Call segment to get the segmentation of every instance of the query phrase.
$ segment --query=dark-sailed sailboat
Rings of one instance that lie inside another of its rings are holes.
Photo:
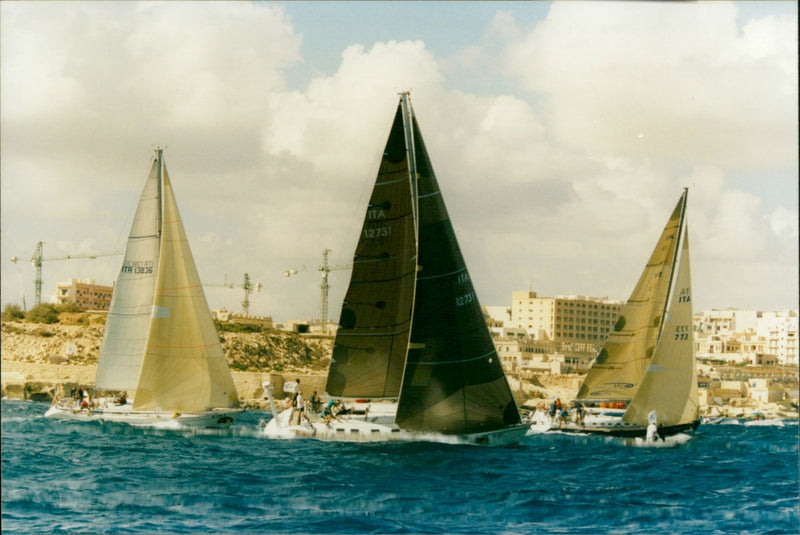
[[[700,422],[692,323],[692,299],[688,231],[686,217],[688,190],[684,190],[678,201],[637,284],[580,388],[576,401],[587,409],[583,424],[563,423],[560,429],[617,436],[637,437],[644,436],[649,423],[657,423],[663,436],[696,429]]]
[[[331,399],[349,400],[350,413],[320,419],[307,411],[301,420],[293,409],[285,409],[267,424],[264,434],[275,437],[311,436],[325,440],[375,441],[396,440],[437,440],[493,445],[518,443],[526,431],[492,341],[442,197],[408,94],[402,92],[367,210],[354,258],[350,283],[344,299],[325,390]]]

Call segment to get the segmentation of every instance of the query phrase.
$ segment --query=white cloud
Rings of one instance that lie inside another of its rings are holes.
[[[333,248],[331,263],[348,264],[400,92],[411,88],[413,103],[463,251],[483,305],[507,303],[512,291],[532,287],[542,295],[583,294],[627,298],[683,186],[691,186],[689,212],[695,293],[714,306],[785,303],[786,295],[796,295],[797,198],[768,207],[759,192],[733,187],[730,170],[744,167],[775,181],[796,180],[796,99],[785,95],[797,83],[795,22],[777,17],[756,19],[737,29],[735,5],[699,3],[680,11],[668,5],[553,3],[549,17],[531,29],[521,28],[510,9],[486,20],[475,41],[443,57],[424,40],[367,40],[356,28],[335,72],[314,75],[306,87],[289,86],[287,72],[303,65],[301,33],[288,16],[292,4],[186,3],[0,4],[2,11],[2,257],[29,254],[37,240],[46,240],[48,254],[117,249],[123,245],[154,144],[167,144],[166,159],[198,268],[206,282],[239,281],[245,271],[265,288],[252,296],[254,312],[282,319],[319,315],[319,265],[323,248]],[[46,288],[71,275],[113,281],[115,263],[100,261],[46,264]],[[349,272],[331,273],[330,316],[337,315]],[[238,309],[241,291],[208,289],[210,305]],[[15,270],[3,270],[3,300],[17,298],[19,284]],[[454,85],[467,73],[479,79],[480,92]],[[505,46],[508,78],[502,77],[497,50]],[[306,270],[287,280],[282,271],[306,265]],[[30,289],[32,274],[21,274]]]
[[[786,112],[796,111],[797,66],[794,53],[797,47],[796,21],[783,17],[750,22],[741,33],[736,26],[736,5],[712,1],[688,6],[669,3],[639,3],[627,4],[555,2],[548,17],[507,49],[507,69],[530,91],[544,94],[553,107],[553,132],[563,144],[582,147],[594,153],[608,153],[634,157],[648,156],[665,161],[677,159],[741,166],[783,166],[795,161],[795,153],[782,150],[786,139],[797,141],[796,123],[786,121]]]

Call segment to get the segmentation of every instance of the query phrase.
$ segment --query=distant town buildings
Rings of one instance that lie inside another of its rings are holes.
[[[695,313],[694,320],[696,354],[698,358],[723,362],[757,365],[774,364],[788,366],[798,366],[798,312],[793,310],[766,312],[730,308],[722,310],[714,310]]]
[[[70,279],[67,281],[57,283],[56,300],[57,304],[64,304],[75,303],[82,310],[88,310],[105,311],[109,310],[114,287],[110,286],[96,284],[94,279],[83,280],[75,279]]]
[[[558,373],[586,372],[617,320],[624,303],[604,298],[577,296],[540,297],[534,291],[514,291],[511,306],[484,306],[484,313],[499,356],[505,367],[510,370]],[[727,309],[697,312],[694,318],[695,346],[697,359],[733,364],[798,366],[798,311],[763,312],[750,310]]]
[[[547,371],[551,373],[585,372],[617,319],[623,303],[605,298],[574,296],[540,297],[534,291],[514,291],[511,307],[485,306],[485,313],[500,359],[508,368],[526,371]]]

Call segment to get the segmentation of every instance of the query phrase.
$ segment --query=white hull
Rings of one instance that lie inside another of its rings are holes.
[[[649,441],[645,439],[638,437],[631,439],[624,439],[628,446],[651,448],[673,448],[681,446],[689,442],[693,437],[687,434],[681,433],[675,435],[669,436],[662,440],[653,440]]]
[[[45,413],[46,418],[65,421],[77,421],[81,422],[96,421],[122,423],[139,427],[146,427],[183,428],[187,427],[208,428],[219,428],[226,427],[233,423],[243,411],[242,409],[213,409],[201,412],[185,413],[169,413],[158,411],[135,411],[130,403],[123,405],[117,405],[109,400],[99,400],[96,405],[88,410],[79,408],[73,400],[62,400],[54,404]]]
[[[413,432],[401,429],[394,423],[394,417],[382,415],[373,417],[364,414],[342,415],[332,418],[328,423],[312,415],[313,422],[305,418],[297,424],[297,413],[291,409],[286,409],[270,420],[264,428],[264,435],[270,438],[281,439],[312,438],[317,440],[339,442],[431,442],[461,444],[472,444],[494,446],[503,446],[519,444],[528,429],[525,425],[516,426],[490,432],[459,435],[447,435],[436,433]]]
[[[624,411],[617,413],[605,411],[606,412],[591,412],[587,411],[584,416],[583,425],[578,425],[577,421],[573,410],[565,420],[559,417],[551,418],[547,411],[538,410],[532,415],[530,429],[527,434],[539,434],[557,430],[570,431],[574,432],[584,427],[597,428],[616,426],[621,424]]]

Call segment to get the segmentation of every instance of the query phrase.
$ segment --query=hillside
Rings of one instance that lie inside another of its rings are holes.
[[[98,314],[61,312],[58,316],[58,323],[46,324],[17,321],[2,321],[2,357],[4,394],[14,397],[18,396],[6,387],[10,384],[17,384],[24,397],[46,399],[57,382],[92,385],[103,335],[105,316]],[[333,341],[329,338],[310,337],[284,331],[255,329],[249,332],[246,327],[227,324],[216,324],[225,355],[241,397],[257,404],[263,402],[263,392],[260,388],[262,380],[271,377],[274,383],[277,376],[302,376],[305,383],[324,390],[324,378],[329,364]],[[553,376],[548,375],[522,379],[509,375],[509,382],[519,404],[559,396],[564,400],[573,398],[582,379],[581,375]]]
[[[43,324],[20,322],[2,322],[2,360],[41,364],[55,364],[89,366],[96,366],[104,328],[97,315],[63,314],[59,315],[59,323]],[[273,330],[251,332],[220,332],[220,340],[231,370],[236,371],[310,373],[323,373],[327,369],[332,342],[328,339],[303,339],[299,334]]]

